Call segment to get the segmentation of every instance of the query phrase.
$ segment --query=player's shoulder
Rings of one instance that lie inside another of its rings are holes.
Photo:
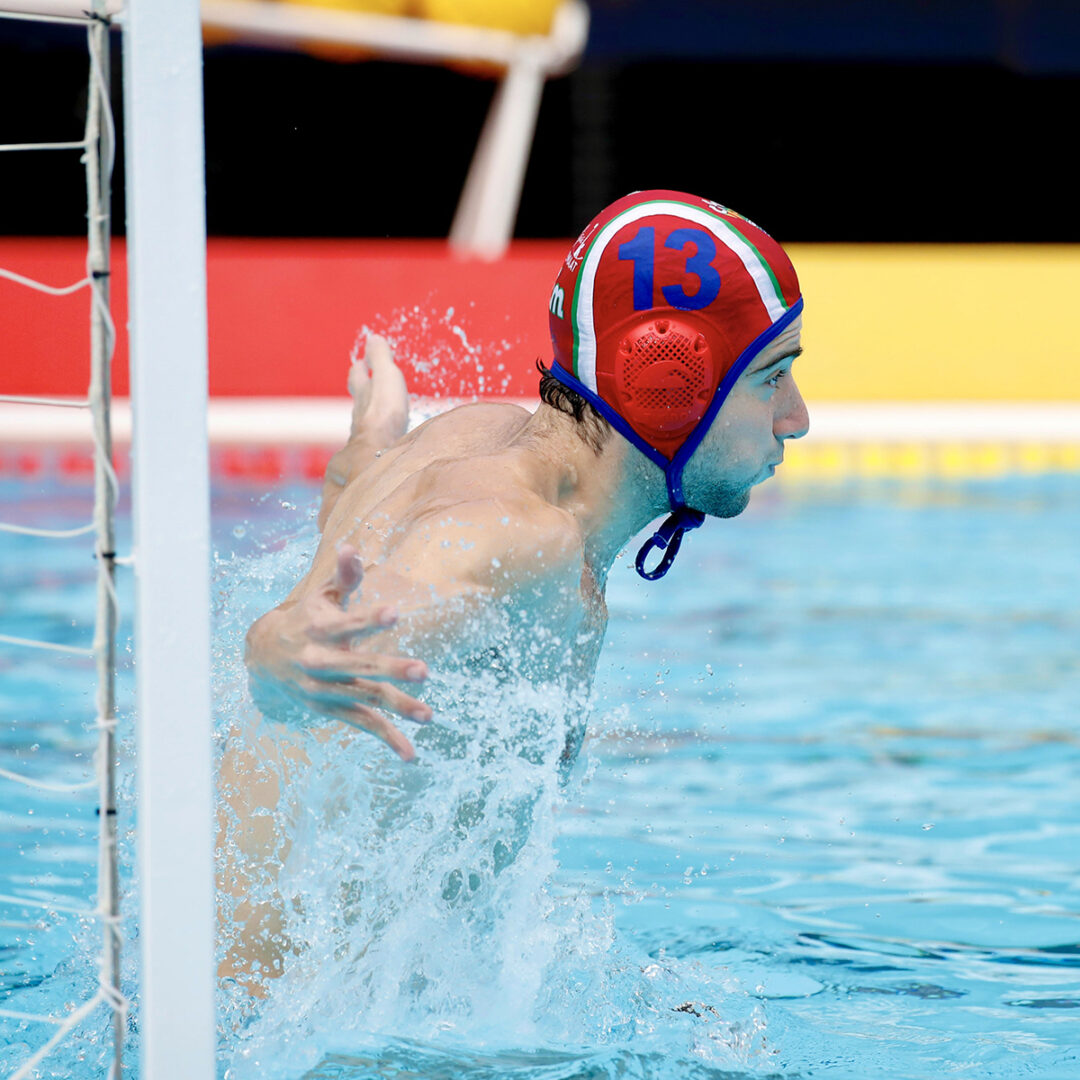
[[[416,434],[423,438],[445,439],[448,433],[462,432],[474,438],[480,434],[484,442],[489,444],[511,437],[525,425],[532,414],[527,408],[511,402],[479,401],[459,405],[436,416],[417,429]]]
[[[487,418],[503,417],[509,420],[527,420],[532,414],[530,410],[523,405],[510,401],[502,401],[483,400],[472,402],[466,402],[449,411],[446,415],[467,416],[471,419],[480,416]]]
[[[430,570],[442,577],[467,578],[479,584],[496,585],[525,577],[544,576],[571,570],[579,574],[583,555],[582,534],[575,517],[529,490],[505,490],[479,498],[469,498],[429,510],[413,524],[400,552],[423,558]]]

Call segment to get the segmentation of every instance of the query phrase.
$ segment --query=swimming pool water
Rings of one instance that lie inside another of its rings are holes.
[[[663,582],[641,583],[624,557],[608,581],[611,619],[585,745],[571,782],[550,795],[551,828],[539,828],[519,880],[521,912],[547,912],[557,932],[542,941],[523,915],[520,939],[574,955],[513,968],[507,939],[473,958],[529,990],[512,1008],[532,1012],[527,1026],[469,984],[466,1006],[425,1026],[418,1017],[371,1025],[324,999],[334,1032],[315,1021],[312,1001],[294,1007],[293,1028],[236,1024],[237,1010],[225,1003],[220,1072],[231,1077],[701,1077],[1075,1077],[1080,1071],[1080,738],[1079,477],[1039,477],[994,483],[762,489],[744,516],[696,532]],[[215,492],[217,640],[227,673],[242,622],[274,601],[311,546],[311,489],[294,489],[262,499],[236,487]],[[92,684],[88,663],[0,646],[0,750],[6,767],[68,783],[88,775]],[[60,796],[0,783],[0,894],[77,905],[92,897],[95,853],[94,794]],[[92,991],[95,929],[77,917],[0,901],[0,1008],[13,1012],[63,1011]],[[93,606],[93,561],[78,540],[58,544],[0,535],[0,633],[86,643]],[[4,518],[71,526],[85,515],[85,492],[7,484],[0,492]],[[90,1024],[41,1074],[77,1078],[101,1076],[104,1023]],[[47,1025],[0,1017],[0,1075],[50,1035]],[[123,650],[122,702],[130,725],[131,653]],[[131,794],[130,746],[124,755],[124,792]],[[128,950],[129,989],[135,994],[134,943]],[[342,966],[338,998],[350,1001]]]

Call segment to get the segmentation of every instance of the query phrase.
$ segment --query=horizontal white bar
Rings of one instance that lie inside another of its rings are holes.
[[[72,793],[97,787],[97,779],[92,779],[75,784],[61,784],[40,780],[0,768],[0,778],[35,789],[48,791],[62,794],[67,793]]]
[[[562,70],[583,50],[588,24],[588,12],[581,0],[565,0],[557,14],[550,36],[526,38],[503,30],[438,22],[434,20],[397,17],[281,3],[251,2],[247,0],[203,0],[201,11],[203,26],[236,32],[253,41],[289,45],[310,42],[332,42],[374,49],[384,54],[419,60],[481,60],[507,66],[527,47],[544,70],[552,74]]]
[[[15,151],[54,150],[85,149],[87,144],[84,140],[72,142],[49,142],[6,144],[0,144],[0,152]]]
[[[69,646],[56,643],[24,638],[2,634],[0,634],[0,643],[30,648],[53,651],[93,658],[94,654],[92,649]]]
[[[810,440],[848,442],[970,442],[974,441],[1062,443],[1080,442],[1080,403],[814,403],[810,404]],[[211,441],[218,443],[258,443],[272,445],[316,444],[336,447],[344,442],[350,425],[350,403],[343,398],[276,398],[216,399],[209,403],[208,424]],[[89,442],[89,426],[84,416],[73,410],[41,411],[0,402],[0,443]],[[115,441],[128,442],[131,430],[130,407],[126,400],[116,399],[113,406],[113,428]],[[413,416],[425,418],[460,403],[459,399],[414,398]],[[494,399],[535,409],[536,399],[499,398]]]
[[[55,1017],[41,1014],[33,1014],[0,1008],[0,1017],[42,1023],[55,1024],[59,1024],[63,1021]]]
[[[14,283],[49,295],[58,296],[69,295],[80,290],[90,284],[90,278],[84,278],[70,285],[64,286],[54,286],[39,282],[4,268],[0,268],[0,278],[10,281]]]
[[[89,21],[88,12],[90,8],[90,0],[0,0],[0,13],[11,13],[16,15],[41,16],[48,18],[56,17],[84,21]],[[104,11],[109,17],[121,12],[124,6],[123,0],[105,0]]]
[[[1080,441],[1080,402],[1060,403],[960,402],[890,403],[816,403],[810,402],[810,439],[817,441],[866,442],[872,441],[961,442],[979,441],[1064,443]]]
[[[344,397],[329,398],[245,398],[212,400],[207,408],[210,440],[219,443],[305,444],[342,445],[348,434],[351,415],[350,401]],[[44,443],[89,442],[90,430],[87,417],[75,410],[38,410],[19,404],[6,404],[0,397],[0,443]],[[122,443],[131,442],[131,411],[128,399],[114,399],[112,405],[113,441]],[[414,415],[426,418],[460,403],[460,399],[414,398]],[[534,408],[536,402],[523,399],[500,399]],[[60,404],[63,399],[53,399],[50,403]]]
[[[255,442],[265,444],[321,444],[329,446],[343,445],[349,432],[352,406],[347,398],[301,398],[212,400],[209,405],[208,422],[211,441],[221,443]],[[414,424],[461,403],[463,399],[445,399],[413,397],[412,412]],[[534,409],[537,402],[525,399],[499,398]]]
[[[88,20],[82,17],[76,18],[12,12],[0,9],[0,23],[7,21],[22,21],[45,24],[56,24],[70,26],[85,26]]]
[[[0,521],[0,532],[18,535],[32,536],[47,539],[67,539],[89,534],[95,530],[94,523],[66,530],[54,530],[15,525]]]
[[[0,403],[7,403],[84,409],[89,407],[89,402],[85,399],[50,397],[42,397],[0,394]]]
[[[90,440],[91,432],[89,416],[84,410],[75,408],[43,409],[28,407],[26,403],[8,403],[0,401],[0,442],[81,442]],[[124,411],[129,413],[125,402]]]

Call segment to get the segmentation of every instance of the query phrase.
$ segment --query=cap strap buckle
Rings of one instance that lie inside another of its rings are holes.
[[[645,542],[639,551],[635,561],[636,570],[642,578],[652,581],[663,577],[671,567],[680,548],[684,533],[700,527],[704,523],[705,516],[702,512],[680,505],[662,524],[653,536]],[[663,555],[659,563],[651,570],[646,570],[645,565],[646,560],[653,550],[663,550]]]

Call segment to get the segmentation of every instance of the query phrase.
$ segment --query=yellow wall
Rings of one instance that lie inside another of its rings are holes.
[[[796,364],[795,375],[808,401],[888,400],[1080,401],[1080,245],[844,245],[791,245],[787,248],[798,271],[806,304],[803,341],[806,353]]]

